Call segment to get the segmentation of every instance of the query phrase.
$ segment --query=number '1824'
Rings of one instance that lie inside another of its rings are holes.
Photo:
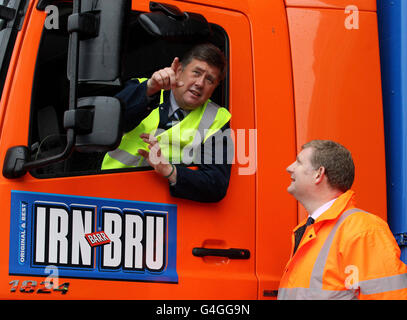
[[[44,281],[40,282],[40,288],[39,286],[37,290],[37,281],[35,280],[26,280],[21,283],[21,285],[18,291],[25,293],[32,293],[36,291],[36,293],[46,293],[44,294],[50,293],[53,291],[61,292],[61,294],[65,294],[68,292],[69,284],[70,283],[66,282],[62,284],[55,287],[53,281]],[[16,292],[18,288],[20,280],[13,280],[8,283],[13,286],[11,286],[10,292]]]

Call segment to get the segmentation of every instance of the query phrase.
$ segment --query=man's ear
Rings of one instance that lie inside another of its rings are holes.
[[[318,170],[316,170],[315,180],[316,184],[318,184],[322,182],[325,175],[325,168],[321,166]]]

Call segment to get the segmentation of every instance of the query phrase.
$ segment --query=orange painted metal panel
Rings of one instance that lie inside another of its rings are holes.
[[[8,253],[9,243],[9,233],[10,191],[15,190],[141,201],[146,202],[177,204],[177,268],[179,284],[73,279],[59,280],[71,282],[68,295],[47,295],[47,299],[171,299],[257,299],[257,279],[255,273],[255,199],[254,195],[256,175],[239,175],[239,164],[233,166],[228,193],[225,199],[216,204],[205,204],[174,198],[169,195],[167,181],[159,177],[152,171],[146,171],[49,179],[37,179],[28,174],[18,180],[10,180],[0,177],[0,192],[2,196],[2,210],[5,214],[0,229],[1,252]],[[230,66],[230,109],[233,116],[231,124],[233,130],[254,128],[254,110],[252,64],[249,23],[246,17],[237,12],[191,4],[176,3],[181,10],[202,13],[208,21],[221,25],[229,36]],[[16,73],[13,79],[3,128],[9,139],[2,139],[0,145],[0,157],[3,161],[7,149],[12,146],[27,144],[32,82],[36,59],[45,13],[34,10],[29,22],[30,23],[16,68]],[[226,258],[201,258],[192,256],[192,248],[201,246],[215,248],[242,248],[251,250],[252,258],[247,260],[230,260]],[[15,292],[11,297],[9,282],[14,279],[24,280],[30,278],[26,276],[8,276],[8,263],[2,263],[0,267],[0,276],[3,280],[0,286],[0,297],[6,297],[38,299],[44,298],[40,295]],[[142,10],[147,8],[148,1],[134,1],[133,9]],[[239,286],[235,286],[238,278]]]
[[[198,2],[202,5],[226,9],[244,13],[247,13],[249,6],[251,6],[251,2],[254,0],[201,0]],[[175,0],[178,2],[182,2],[197,3],[197,1],[191,0]],[[277,0],[280,1],[285,1],[283,0]]]
[[[258,167],[256,196],[257,200],[256,209],[256,270],[259,281],[259,299],[265,299],[264,293],[273,294],[272,290],[277,290],[284,266],[289,257],[291,242],[291,231],[297,221],[297,205],[295,199],[287,193],[286,188],[289,184],[289,177],[285,171],[288,164],[295,156],[295,118],[293,101],[291,61],[286,14],[283,2],[263,0],[250,1],[249,16],[251,23],[254,66],[254,77],[258,158]]]
[[[359,206],[386,219],[386,196],[384,142],[379,54],[376,13],[359,12],[359,29],[346,29],[344,25],[344,16],[342,10],[287,8],[292,55],[297,137],[298,149],[306,142],[312,139],[332,139],[341,143],[351,150],[355,161],[356,173],[354,188],[356,192]],[[299,219],[303,218],[305,214],[302,208]]]
[[[287,7],[315,7],[337,9],[344,9],[350,5],[355,6],[362,11],[376,11],[376,0],[355,0],[351,1],[347,0],[285,0]]]

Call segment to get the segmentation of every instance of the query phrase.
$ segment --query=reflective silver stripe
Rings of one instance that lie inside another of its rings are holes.
[[[330,232],[321,249],[315,262],[311,275],[310,284],[309,288],[279,288],[278,300],[289,299],[287,300],[296,299],[309,299],[313,300],[340,299],[357,299],[355,290],[343,290],[339,291],[327,290],[323,290],[323,274],[324,270],[331,246],[337,230],[347,217],[356,212],[362,212],[362,210],[355,208],[344,211]]]
[[[374,279],[370,280],[360,281],[359,284],[361,294],[367,295],[380,293],[407,288],[407,274],[402,274],[393,276]]]
[[[342,214],[331,231],[326,240],[320,251],[315,263],[313,269],[311,276],[310,284],[310,288],[318,288],[322,289],[323,274],[326,263],[332,243],[335,236],[336,232],[339,227],[347,217],[356,212],[360,212],[364,210],[362,210],[355,208],[346,211]]]
[[[193,150],[193,158],[195,163],[199,163],[201,160],[196,158],[199,157],[199,153],[197,152],[198,148],[205,139],[205,130],[208,130],[214,121],[216,117],[218,110],[219,106],[212,102],[208,102],[208,103],[203,114],[196,133],[192,142],[192,143],[185,147],[183,151],[184,155]]]
[[[142,157],[140,156],[136,156],[124,150],[117,148],[118,149],[108,152],[108,155],[112,158],[118,161],[127,166],[138,166],[140,161]]]
[[[209,128],[215,120],[219,107],[218,105],[212,102],[208,102],[208,103],[198,127],[198,131],[201,135],[201,139],[199,143],[202,143],[205,137],[205,130],[209,129]]]
[[[355,292],[352,290],[339,291],[331,290],[325,290],[314,288],[280,288],[278,291],[278,300],[356,300],[357,298]]]
[[[196,147],[202,143],[205,137],[205,130],[208,130],[210,126],[211,126],[215,119],[218,111],[219,106],[212,102],[208,102],[208,103],[202,116],[201,120],[197,129],[197,132],[192,143],[191,144],[192,147]]]

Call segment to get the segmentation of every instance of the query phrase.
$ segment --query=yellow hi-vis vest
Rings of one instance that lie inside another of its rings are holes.
[[[102,165],[102,170],[122,168],[148,166],[147,161],[137,151],[141,149],[149,151],[148,146],[139,136],[143,133],[147,133],[156,136],[163,155],[169,162],[175,164],[184,163],[191,164],[197,155],[194,152],[199,145],[204,142],[212,135],[218,131],[230,120],[231,116],[228,110],[208,100],[205,104],[193,110],[181,121],[167,130],[158,129],[159,121],[159,108],[155,108],[138,126],[131,131],[123,135],[121,143],[117,149],[109,152],[105,156]],[[161,90],[160,105],[163,103],[163,96],[164,90]],[[148,79],[139,79],[140,83]]]

